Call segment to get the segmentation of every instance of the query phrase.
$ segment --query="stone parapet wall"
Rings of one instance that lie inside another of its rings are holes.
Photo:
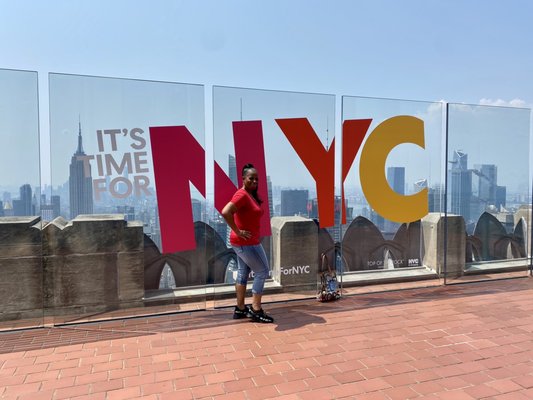
[[[0,321],[42,317],[43,311],[43,281],[41,235],[41,223],[39,217],[0,217]]]
[[[144,294],[143,232],[141,223],[125,221],[122,214],[106,215],[81,215],[69,222],[60,217],[49,223],[41,223],[39,217],[9,218],[0,218],[0,269],[2,276],[0,287],[0,320],[97,312],[125,307],[142,305]]]
[[[122,214],[111,214],[109,215],[81,215],[69,222],[59,217],[43,228],[43,259],[45,286],[45,307],[52,315],[60,315],[74,311],[79,312],[94,312],[119,308],[122,306],[141,306],[144,293],[144,280],[143,235],[142,224],[138,222],[126,222]]]
[[[306,218],[296,216],[294,217],[276,217],[272,218],[272,278],[278,283],[289,290],[293,287],[301,288],[307,286],[316,288],[317,274],[319,270],[318,227],[314,221]]]
[[[166,262],[185,287],[204,288],[202,296],[205,300],[205,286],[224,282],[227,264],[235,255],[215,233],[213,229],[198,221],[195,225],[196,249],[178,254],[160,254],[154,243],[146,247],[142,223],[125,221],[122,214],[82,215],[70,221],[59,217],[50,222],[42,222],[39,217],[0,217],[0,321],[57,316],[71,316],[75,319],[88,314],[130,307],[144,307],[145,290],[157,290],[162,269]],[[327,252],[332,267],[342,257],[347,272],[351,265],[362,265],[356,272],[365,271],[365,265],[358,259],[369,260],[372,254],[381,257],[392,255],[403,260],[416,260],[415,266],[424,266],[444,277],[444,265],[447,277],[459,277],[465,272],[468,245],[464,219],[460,216],[430,213],[417,224],[400,229],[394,240],[385,240],[371,222],[363,219],[354,220],[351,235],[347,233],[342,244],[335,244],[325,229],[320,229],[315,221],[301,217],[272,217],[271,259],[272,275],[275,286],[280,290],[288,292],[316,290],[321,252]],[[520,220],[530,221],[530,209],[524,209]],[[421,260],[419,265],[417,249],[419,244]]]
[[[432,269],[441,276],[444,276],[444,265],[446,261],[446,276],[451,277],[457,277],[463,275],[465,267],[466,232],[464,219],[460,216],[452,215],[448,215],[446,219],[439,213],[430,213],[422,219],[422,243],[423,265]],[[444,239],[447,232],[447,240]],[[445,223],[447,220],[447,227]]]

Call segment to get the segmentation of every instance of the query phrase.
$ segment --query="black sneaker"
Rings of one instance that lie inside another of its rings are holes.
[[[244,309],[242,310],[235,306],[233,317],[233,319],[239,319],[248,317],[252,316],[250,314],[250,307],[245,305]]]
[[[258,310],[260,311],[256,311],[252,308],[254,307],[249,307],[249,311],[252,321],[257,322],[266,323],[270,323],[274,322],[274,319],[266,314],[263,309]]]

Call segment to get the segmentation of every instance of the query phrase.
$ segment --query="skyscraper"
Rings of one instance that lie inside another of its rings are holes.
[[[135,207],[126,205],[118,205],[120,206],[116,206],[116,212],[120,214],[124,214],[124,217],[126,221],[134,221],[136,218],[135,211]]]
[[[41,195],[41,204],[40,208],[41,212],[41,217],[47,221],[51,221],[60,215],[60,196],[56,195],[51,195],[51,204],[47,204],[45,195]]]
[[[478,196],[481,202],[483,202],[487,206],[491,205],[495,205],[496,196],[497,178],[497,169],[496,165],[488,164],[484,164],[480,165],[474,165],[474,171],[478,177]]]
[[[387,179],[390,186],[396,193],[404,195],[405,193],[405,167],[387,167]]]
[[[428,194],[429,212],[444,212],[444,186],[438,184],[430,188]]]
[[[495,205],[499,210],[502,207],[506,207],[506,186],[496,186]]]
[[[193,221],[202,221],[202,204],[200,200],[192,198],[194,199],[190,200],[192,201]]]
[[[308,200],[308,190],[289,189],[287,190],[281,190],[281,216],[292,216],[297,215],[308,216],[308,210],[307,206]]]
[[[450,170],[451,182],[451,213],[463,216],[467,225],[471,219],[472,187],[472,171],[468,169],[467,165],[468,155],[460,150],[455,150],[453,156],[452,165]]]
[[[272,188],[272,184],[270,176],[267,175],[267,190],[268,196],[269,208],[270,216],[272,217],[274,216],[273,199]]]
[[[81,214],[93,214],[93,199],[92,182],[91,169],[88,163],[88,168],[84,171],[84,165],[83,158],[86,154],[83,152],[81,129],[81,122],[79,123],[78,146],[77,150],[73,155],[71,159],[69,181],[70,207],[70,218],[72,219]]]
[[[58,217],[61,213],[60,200],[60,196],[58,195],[52,195],[51,198],[51,203],[53,212],[53,216],[54,218]]]
[[[32,190],[30,184],[25,184],[20,187],[19,191],[20,195],[20,198],[16,200],[13,200],[13,212],[15,216],[30,216],[36,214],[32,202]]]
[[[233,182],[235,186],[239,187],[238,175],[237,174],[236,160],[234,156],[230,155],[228,155],[228,171],[230,180]]]

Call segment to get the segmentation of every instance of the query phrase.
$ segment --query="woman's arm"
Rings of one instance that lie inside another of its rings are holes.
[[[228,202],[223,209],[221,213],[223,217],[228,225],[235,233],[239,237],[246,239],[250,238],[251,236],[250,232],[239,229],[236,224],[234,219],[234,215],[237,211],[237,207],[232,202]]]

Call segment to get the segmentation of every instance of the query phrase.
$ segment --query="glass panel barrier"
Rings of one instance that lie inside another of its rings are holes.
[[[280,301],[316,296],[321,239],[319,221],[328,226],[335,226],[333,211],[334,179],[335,96],[328,95],[273,91],[223,87],[213,87],[213,150],[215,163],[214,186],[214,206],[207,209],[214,229],[218,232],[218,254],[222,264],[224,280],[215,286],[215,307],[235,305],[235,282],[237,278],[238,255],[230,244],[230,229],[220,214],[221,209],[230,200],[237,189],[243,186],[242,171],[245,164],[252,163],[257,170],[259,179],[258,194],[262,201],[263,215],[261,225],[261,242],[269,260],[270,276],[266,281],[263,302]],[[254,274],[250,273],[247,290],[251,290]]]
[[[443,210],[444,178],[442,172],[443,103],[343,96],[342,101],[342,179],[344,188],[345,218],[342,225],[342,235],[336,245],[339,250],[342,266],[344,291],[348,294],[421,286],[439,285],[443,266],[437,257],[444,242],[444,237],[441,231],[443,223]]]
[[[448,248],[457,248],[457,255],[447,261],[447,283],[453,283],[501,278],[526,276],[531,252],[531,202],[529,138],[530,134],[530,109],[524,109],[461,104],[448,104],[448,119],[447,211],[448,215],[447,240]]]
[[[39,145],[38,88],[38,77],[36,72],[9,70],[0,69],[0,131],[3,142],[0,151],[0,273],[0,330],[35,327],[43,325],[43,301],[45,294],[43,287],[44,279],[42,261],[42,234],[40,212],[45,212],[49,199],[40,184]]]
[[[159,313],[205,309],[205,287],[207,275],[205,252],[205,186],[193,171],[204,171],[204,88],[200,85],[56,74],[49,74],[50,105],[52,204],[56,205],[46,229],[49,244],[45,258],[51,277],[52,287],[49,312],[57,324]],[[189,148],[195,150],[196,154],[187,154]]]

